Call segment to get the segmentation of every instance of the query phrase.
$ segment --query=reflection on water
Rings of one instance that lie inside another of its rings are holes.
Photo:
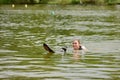
[[[120,17],[119,12],[120,14],[119,8],[113,7],[106,7],[102,6],[98,8],[97,6],[88,6],[84,7],[80,6],[61,6],[53,5],[37,6],[39,5],[30,6],[22,11],[23,8],[20,5],[13,9],[8,6],[0,6],[0,62],[0,79],[9,79],[14,80],[12,79],[41,80],[81,80],[79,79],[86,80],[120,80],[120,54],[120,34],[119,36],[120,30],[119,31],[120,23]],[[90,51],[83,55],[73,55],[71,47],[72,46],[71,42],[76,38],[80,40]],[[48,44],[52,49],[57,52],[54,54],[50,54],[46,52],[42,46],[44,42]],[[68,51],[66,55],[61,55],[60,48],[66,45],[71,52]],[[54,10],[54,14],[50,13]]]

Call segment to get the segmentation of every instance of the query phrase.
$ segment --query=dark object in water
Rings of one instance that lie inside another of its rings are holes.
[[[79,46],[79,50],[82,50],[82,46]]]
[[[63,48],[61,49],[65,52],[63,53],[66,53],[67,49],[68,48]]]
[[[50,53],[55,53],[48,45],[44,43],[43,45],[44,49],[48,51]]]

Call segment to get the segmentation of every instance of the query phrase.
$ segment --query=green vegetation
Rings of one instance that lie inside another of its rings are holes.
[[[15,4],[27,4],[25,3],[30,4],[95,4],[99,5],[108,4],[120,4],[120,0],[0,0],[0,4],[10,4],[14,3]]]

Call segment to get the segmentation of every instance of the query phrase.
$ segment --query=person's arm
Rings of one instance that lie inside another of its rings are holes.
[[[84,46],[82,46],[82,48],[84,51],[88,51],[88,49]]]

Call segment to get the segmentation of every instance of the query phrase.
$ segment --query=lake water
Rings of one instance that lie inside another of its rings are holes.
[[[17,5],[13,8],[9,5],[1,5],[0,8],[0,79],[3,80],[120,80],[120,5],[114,6],[89,6],[69,5],[30,5],[26,8],[22,5]],[[73,59],[72,46],[72,41],[75,39],[80,39],[82,43],[87,47],[89,51],[84,54],[84,57],[80,57],[79,59]],[[56,53],[50,56],[47,55],[47,51],[45,51],[43,47],[43,43],[47,43],[52,49],[56,51]],[[66,55],[61,54],[60,48],[66,46],[71,50],[71,52],[68,51]]]

